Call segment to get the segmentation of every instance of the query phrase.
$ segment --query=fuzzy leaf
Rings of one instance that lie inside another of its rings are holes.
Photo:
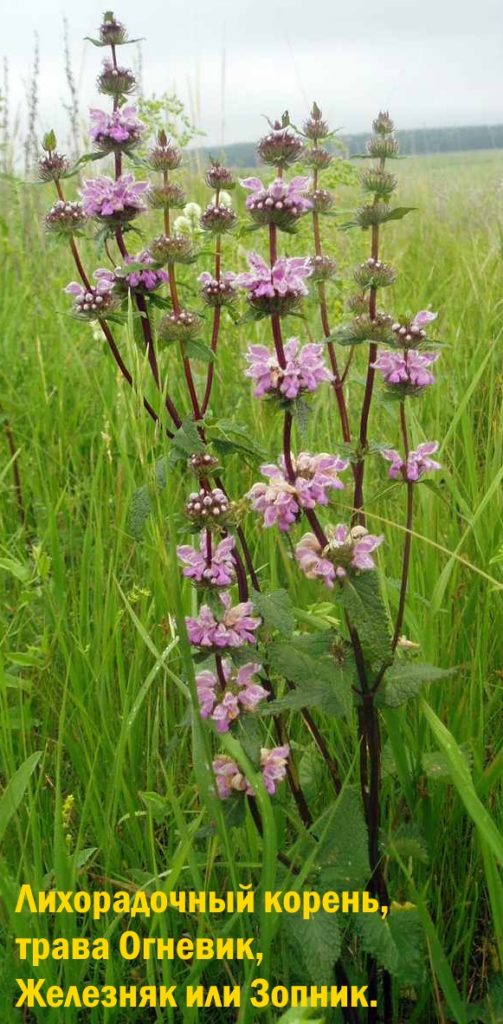
[[[388,920],[383,920],[379,913],[359,913],[354,915],[354,922],[356,931],[360,938],[363,950],[373,956],[382,967],[394,976],[397,972],[399,965],[399,953]]]
[[[452,676],[459,670],[455,668],[445,669],[437,668],[429,664],[420,664],[413,662],[399,662],[391,667],[386,673],[382,687],[377,696],[376,702],[385,706],[395,708],[400,706],[419,694],[423,686]]]
[[[425,973],[425,957],[423,928],[418,913],[414,907],[393,907],[387,919],[388,927],[399,954],[397,968],[393,974],[399,983],[405,985],[419,985],[424,981]]]
[[[286,636],[290,636],[295,627],[295,620],[291,600],[286,590],[281,589],[267,594],[254,592],[252,598],[254,606],[263,621],[265,626],[271,629],[276,630]]]
[[[333,969],[341,950],[341,937],[339,925],[335,915],[320,910],[308,920],[304,920],[301,914],[286,915],[283,921],[283,928],[287,936],[289,943],[301,958],[306,970],[314,984],[321,985],[329,984],[333,979]]]
[[[352,624],[358,631],[364,652],[368,655],[371,662],[381,664],[391,656],[391,641],[388,616],[381,595],[377,572],[369,571],[350,577],[346,577],[340,592],[340,598]]]
[[[275,671],[296,685],[296,690],[275,702],[276,709],[292,707],[318,707],[326,713],[344,717],[350,714],[352,706],[352,693],[351,686],[354,671],[351,662],[339,665],[328,655],[316,657],[305,651],[295,638],[286,643],[272,643],[267,648],[270,664]]]
[[[418,208],[412,207],[399,207],[391,210],[385,215],[381,217],[381,222],[385,222],[395,220],[400,220],[404,218],[408,213],[413,211]]]
[[[312,830],[314,835],[321,836],[317,862],[323,869],[320,876],[320,883],[324,890],[334,890],[359,889],[364,888],[368,881],[370,873],[368,855],[368,843],[367,832],[360,795],[356,789],[346,788],[335,804],[328,808],[316,822]]]
[[[181,426],[176,432],[171,442],[172,448],[171,454],[176,461],[183,457],[188,457],[193,454],[199,454],[205,452],[205,446],[201,439],[196,425],[192,419],[188,417],[183,422]]]
[[[208,346],[201,342],[194,339],[184,343],[184,353],[188,358],[192,358],[207,363],[211,363],[214,359],[214,354]]]

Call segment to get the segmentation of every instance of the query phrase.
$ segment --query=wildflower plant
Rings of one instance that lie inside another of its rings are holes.
[[[180,176],[183,153],[161,127],[150,141],[134,104],[135,75],[117,59],[118,50],[129,42],[126,28],[108,11],[94,43],[106,51],[97,86],[109,107],[91,110],[90,140],[96,148],[75,170],[105,161],[107,173],[83,178],[79,201],[66,197],[66,180],[73,172],[51,133],[45,137],[39,176],[56,187],[56,201],[46,217],[47,228],[69,243],[80,280],[67,285],[75,316],[98,324],[125,381],[139,389],[119,342],[127,315],[132,313],[158,401],[142,400],[169,451],[169,465],[186,486],[175,545],[181,575],[194,590],[195,607],[177,627],[192,649],[196,727],[203,723],[215,797],[241,814],[226,821],[240,828],[246,813],[259,834],[263,834],[262,802],[271,797],[288,817],[280,870],[297,874],[308,857],[310,886],[320,891],[365,888],[383,915],[358,915],[320,940],[320,955],[329,975],[369,984],[369,1022],[394,1020],[402,984],[419,984],[424,972],[420,923],[415,911],[387,911],[403,892],[393,892],[383,831],[386,809],[382,805],[382,710],[405,702],[439,671],[412,659],[402,639],[411,551],[415,492],[425,475],[439,469],[436,441],[412,442],[408,410],[434,382],[438,356],[428,335],[435,314],[426,309],[405,318],[393,312],[388,295],[398,272],[381,254],[384,227],[410,211],[393,203],[398,181],[388,165],[400,155],[393,124],[387,112],[376,117],[361,172],[362,203],[345,229],[360,229],[369,240],[368,255],[351,272],[357,290],[346,322],[332,323],[330,289],[337,266],[323,249],[326,217],[333,242],[335,198],[323,185],[323,172],[333,163],[332,134],[316,103],[299,130],[285,113],[258,143],[261,174],[237,181],[229,168],[213,160],[206,171],[207,206],[188,203]],[[283,440],[241,494],[229,495],[226,484],[226,459],[254,450],[222,430],[224,412],[212,406],[220,345],[236,320],[250,402],[267,402]],[[391,539],[373,508],[370,518],[365,487],[371,464],[375,480],[403,490],[405,507],[401,575],[396,600],[383,601],[381,571]],[[308,609],[295,609],[285,589],[273,589],[267,567],[251,555],[263,529],[271,531],[309,595],[319,587],[319,601],[331,601],[333,614],[323,625]],[[303,790],[298,755],[300,727],[325,771],[322,808]],[[326,716],[337,715],[351,735],[354,721],[359,787],[326,737]],[[304,450],[302,426],[314,399],[332,412],[330,437],[319,437],[318,451]],[[94,227],[111,266],[85,270],[76,240]],[[370,433],[376,390],[389,402],[395,426],[376,442]],[[226,266],[237,231],[253,230],[254,245],[239,265]],[[306,922],[297,921],[294,936],[301,951],[313,941]],[[365,367],[363,392],[348,384],[363,352]],[[247,220],[240,224],[233,196],[240,190]],[[299,229],[305,250],[299,255],[291,240]],[[295,173],[299,160],[309,175]],[[357,1009],[343,1019],[360,1020]],[[127,244],[133,235],[137,254]]]

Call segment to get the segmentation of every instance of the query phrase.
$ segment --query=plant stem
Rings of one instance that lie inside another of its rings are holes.
[[[403,552],[399,604],[391,649],[395,650],[402,630],[404,616],[408,582],[412,539],[414,483],[407,479],[406,486],[407,490],[405,535]],[[406,464],[409,451],[409,443],[405,410],[405,403],[403,399],[400,404],[400,420],[402,436],[404,447],[404,460]]]

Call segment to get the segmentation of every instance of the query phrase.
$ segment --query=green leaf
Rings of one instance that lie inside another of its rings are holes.
[[[385,215],[381,217],[381,223],[390,221],[395,220],[400,220],[404,218],[408,213],[413,211],[418,208],[412,207],[399,207],[391,210]]]
[[[153,510],[153,506],[150,489],[147,485],[144,485],[137,489],[133,494],[129,518],[129,529],[131,533],[136,540],[140,540],[146,523]]]
[[[373,956],[380,965],[393,975],[397,974],[399,963],[399,952],[387,919],[383,920],[379,913],[359,913],[354,915],[354,921],[355,929],[360,938],[363,950]]]
[[[176,453],[177,460],[182,457],[186,458],[193,454],[199,454],[205,452],[205,446],[201,438],[197,427],[192,418],[187,417],[175,433],[171,442],[172,452]]]
[[[273,707],[277,710],[294,707],[317,707],[326,713],[348,718],[352,708],[352,694],[351,685],[354,678],[354,668],[349,660],[341,665],[336,663],[330,655],[323,655],[316,657],[306,651],[296,638],[286,643],[274,642],[267,647],[270,664],[274,671],[296,685],[296,690],[265,708],[266,713]]]
[[[185,342],[183,347],[184,353],[188,358],[192,358],[210,364],[214,359],[214,354],[208,346],[201,342],[195,339]]]
[[[36,751],[27,758],[10,780],[0,798],[0,841],[2,840],[11,819],[19,807],[23,799],[31,777],[42,756],[42,751]]]
[[[399,954],[397,967],[393,975],[399,983],[405,985],[420,985],[425,979],[425,946],[423,929],[419,915],[415,907],[407,906],[394,906],[390,912],[387,919],[389,930]]]
[[[452,676],[460,670],[456,668],[447,669],[437,668],[429,664],[422,664],[414,662],[399,662],[388,669],[385,675],[383,684],[376,698],[376,703],[395,708],[400,706],[419,694],[423,686]]]
[[[340,599],[348,615],[353,627],[357,630],[364,651],[372,662],[380,665],[391,656],[391,640],[388,616],[381,595],[378,574],[372,570],[359,575],[347,576],[340,591]]]
[[[272,630],[276,630],[286,636],[290,636],[295,628],[295,617],[291,600],[286,590],[282,589],[268,593],[254,592],[252,596],[253,604],[256,610],[261,617],[265,626]]]
[[[364,889],[370,876],[368,853],[368,838],[360,794],[355,788],[347,787],[339,796],[336,803],[327,809],[315,823],[312,829],[314,836],[321,836],[317,862],[322,868],[320,880],[324,890]]]
[[[341,947],[341,935],[336,915],[320,910],[308,920],[304,920],[300,913],[285,916],[282,924],[290,945],[301,958],[306,970],[314,984],[321,985],[330,984],[333,979],[333,968],[340,955]]]

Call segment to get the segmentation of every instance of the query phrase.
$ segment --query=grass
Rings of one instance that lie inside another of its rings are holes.
[[[6,212],[1,223],[1,413],[13,439],[26,523],[20,521],[8,434],[4,431],[0,449],[0,578],[2,590],[0,663],[1,881],[0,925],[5,933],[2,1021],[47,1020],[42,1009],[28,1019],[10,1007],[19,969],[13,950],[13,935],[50,935],[51,919],[13,914],[18,885],[70,889],[102,885],[225,889],[244,879],[274,887],[278,869],[271,851],[295,840],[296,828],[288,802],[275,803],[263,847],[249,819],[240,829],[227,830],[217,806],[213,827],[198,794],[207,784],[205,734],[190,726],[186,653],[175,642],[174,617],[195,600],[188,587],[179,592],[172,545],[188,482],[173,473],[139,542],[128,525],[134,491],[152,479],[153,467],[167,449],[90,328],[69,318],[62,288],[75,274],[66,252],[44,236],[38,222],[49,192],[3,184]],[[384,839],[395,900],[417,904],[427,937],[427,982],[406,995],[404,1021],[468,1021],[467,1003],[481,1001],[500,972],[503,943],[501,832],[502,729],[501,496],[503,433],[501,429],[502,251],[498,212],[503,184],[503,153],[409,159],[399,166],[401,203],[418,208],[406,220],[385,230],[384,253],[400,270],[391,305],[396,310],[439,309],[439,333],[445,341],[436,387],[413,407],[412,441],[439,438],[444,469],[432,485],[419,488],[405,634],[421,644],[421,659],[443,667],[462,666],[458,675],[425,691],[425,701],[385,713]],[[264,406],[252,401],[243,374],[243,344],[264,327],[228,327],[223,334],[211,410],[236,420],[274,458],[279,447],[278,423]],[[227,978],[220,963],[122,963],[116,957],[105,965],[106,982],[196,983],[204,968],[204,981],[251,981],[254,965],[229,962]],[[401,554],[403,503],[375,460],[370,473],[369,523],[385,533],[386,596],[395,607]],[[247,520],[259,564],[269,564],[272,584],[287,587],[295,605],[326,615],[317,586],[307,587],[293,570],[286,547],[269,531],[259,536]],[[300,722],[292,716],[291,732],[305,787],[317,815],[325,809],[329,782]],[[203,914],[189,922],[172,911],[160,921],[146,921],[146,935],[212,934],[224,924],[230,934],[251,934],[257,925],[245,918],[220,921]],[[331,294],[332,321],[340,315],[351,264],[367,255],[367,235],[337,232],[328,220],[327,247],[337,255],[345,284]],[[327,393],[307,425],[306,449],[334,448],[339,440],[335,409]],[[351,783],[357,781],[353,727],[320,718],[330,746]],[[49,982],[103,981],[101,963],[44,961],[42,974]],[[237,499],[253,482],[257,470],[233,456],[224,470],[229,492]],[[286,983],[296,975],[283,937],[272,940],[271,978]],[[381,402],[373,412],[371,437],[397,443],[395,414]],[[399,820],[418,841],[421,856],[402,855],[395,832]],[[179,367],[169,354],[164,365],[175,399],[184,404]],[[244,263],[233,239],[224,242],[224,268]],[[359,400],[364,369],[359,353],[348,402]],[[221,1020],[218,1010],[184,1011],[184,1022]],[[124,334],[120,343],[148,381],[141,355]],[[86,1021],[130,1020],[111,1011],[93,1010]],[[79,922],[68,918],[56,932],[67,937],[79,934]],[[342,186],[338,205],[352,208],[356,191]],[[309,249],[305,225],[289,250]],[[151,1019],[178,1020],[169,1008]],[[71,1024],[82,1019],[74,1008],[63,1016]],[[292,321],[292,332],[306,333],[304,322]],[[109,922],[92,934],[113,934]],[[203,201],[202,187],[193,181],[196,197]]]

